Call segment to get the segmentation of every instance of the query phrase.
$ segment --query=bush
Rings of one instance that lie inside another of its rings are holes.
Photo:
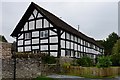
[[[65,62],[65,64],[64,62],[62,66],[65,67],[70,66],[70,63]]]
[[[57,62],[56,61],[55,57],[47,55],[43,57],[42,58],[43,63],[47,64],[45,63],[49,64],[53,64]]]
[[[112,52],[111,59],[113,67],[114,66],[120,66],[120,38],[114,45]]]
[[[102,56],[98,58],[97,67],[99,68],[103,68],[108,67],[112,65],[112,63],[110,59],[110,57],[106,56]]]
[[[80,57],[77,61],[77,63],[79,66],[88,67],[93,66],[93,62],[91,58],[86,56],[85,56],[81,58]]]
[[[120,66],[120,52],[119,54],[115,54],[111,55],[112,66]]]

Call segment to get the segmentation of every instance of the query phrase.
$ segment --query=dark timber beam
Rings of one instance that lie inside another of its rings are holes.
[[[57,57],[59,58],[61,55],[61,48],[60,43],[61,45],[60,40],[61,35],[60,34],[61,30],[57,29],[58,39],[58,53]]]

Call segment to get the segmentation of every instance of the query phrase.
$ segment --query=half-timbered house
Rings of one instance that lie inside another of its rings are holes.
[[[45,52],[49,54],[50,55],[57,57],[63,56],[67,56],[72,57],[79,58],[85,55],[87,55],[91,57],[96,57],[94,56],[103,54],[103,47],[96,43],[94,39],[87,36],[79,31],[75,29],[71,26],[59,18],[57,17],[53,14],[42,8],[36,4],[32,2],[21,19],[12,33],[11,36],[16,38],[17,47],[17,51],[20,52],[34,52],[34,53],[39,51],[41,52]]]

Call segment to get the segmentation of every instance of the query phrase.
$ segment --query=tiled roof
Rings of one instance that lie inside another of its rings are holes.
[[[87,41],[96,45],[102,48],[104,48],[95,42],[97,41],[94,40],[94,39],[87,36],[79,31],[75,29],[71,26],[59,18],[55,16],[55,15],[49,12],[36,4],[32,2],[27,10],[20,21],[11,35],[11,36],[16,37],[17,35],[23,27],[26,21],[27,21],[31,14],[34,9],[36,9],[50,22],[57,28],[61,29],[72,34],[85,40],[86,41]]]

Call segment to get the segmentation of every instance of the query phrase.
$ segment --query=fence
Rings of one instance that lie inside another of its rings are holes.
[[[62,71],[63,73],[71,75],[79,75],[77,76],[84,75],[95,76],[104,77],[111,76],[115,76],[120,75],[120,67],[115,67],[103,68],[91,67],[87,67],[73,66],[66,66],[68,67],[64,67]]]

